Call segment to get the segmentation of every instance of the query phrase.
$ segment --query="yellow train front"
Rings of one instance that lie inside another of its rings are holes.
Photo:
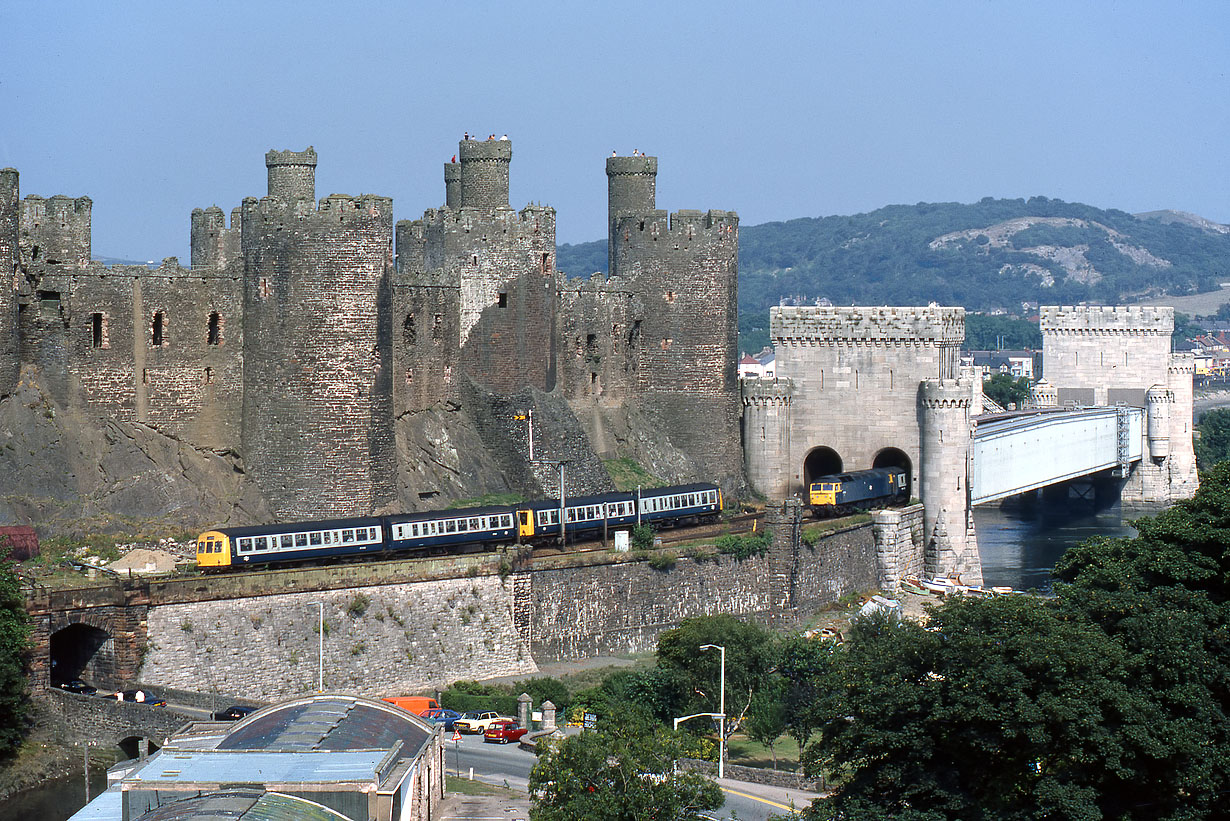
[[[907,472],[899,468],[877,468],[867,470],[820,477],[808,486],[808,504],[816,517],[823,518],[879,507],[901,504],[908,500],[909,489]]]
[[[199,569],[213,569],[229,567],[231,563],[231,545],[229,536],[219,531],[207,531],[198,537],[196,549],[197,565]]]

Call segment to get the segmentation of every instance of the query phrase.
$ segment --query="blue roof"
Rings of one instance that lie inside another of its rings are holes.
[[[375,781],[377,765],[388,755],[388,750],[326,751],[296,751],[274,752],[247,750],[216,750],[202,751],[168,750],[164,749],[152,756],[144,767],[121,781],[126,789],[153,788],[157,785],[176,783],[301,783],[359,781]]]

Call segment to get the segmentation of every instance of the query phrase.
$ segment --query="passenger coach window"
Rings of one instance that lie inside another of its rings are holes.
[[[252,538],[244,538],[239,540],[238,545],[239,552],[250,552],[252,548]]]
[[[295,534],[295,547],[303,547],[307,546],[307,534]]]
[[[353,542],[354,538],[354,530],[343,530],[341,539],[343,543]]]
[[[321,534],[320,532],[314,532],[309,535],[309,541],[312,546],[317,546],[321,545],[322,541]]]

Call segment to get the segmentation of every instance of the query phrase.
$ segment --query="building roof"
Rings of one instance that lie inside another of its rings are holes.
[[[316,695],[281,703],[258,711],[240,720],[217,746],[219,750],[339,750],[390,748],[400,741],[407,755],[417,751],[433,732],[433,726],[421,718],[385,702],[341,695]]]
[[[256,790],[229,790],[184,799],[155,808],[139,817],[138,821],[180,821],[184,819],[212,819],[232,821],[344,821],[347,817],[307,799],[274,792],[263,792]]]

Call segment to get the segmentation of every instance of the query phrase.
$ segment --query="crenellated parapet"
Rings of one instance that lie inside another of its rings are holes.
[[[1161,306],[1043,306],[1039,308],[1040,328],[1043,335],[1068,336],[1103,336],[1115,334],[1145,337],[1171,336],[1174,325],[1174,308]]]
[[[935,344],[960,346],[964,339],[964,309],[957,307],[850,307],[825,306],[781,306],[771,310],[771,336],[775,344],[796,345],[920,345]]]
[[[509,209],[509,171],[512,154],[511,140],[506,139],[464,140],[459,143],[459,163],[461,168],[460,189],[460,204],[461,208]]]
[[[86,266],[91,259],[92,219],[92,200],[86,196],[71,198],[60,194],[47,199],[36,195],[29,195],[21,203],[19,246],[24,267],[55,265]]]
[[[242,257],[242,207],[232,209],[230,226],[222,209],[215,205],[204,209],[196,208],[191,213],[191,267],[195,269],[209,269],[222,272],[241,263]]]
[[[786,378],[744,378],[740,384],[742,402],[745,408],[750,407],[781,407],[788,406],[793,402],[794,388],[793,380]]]

